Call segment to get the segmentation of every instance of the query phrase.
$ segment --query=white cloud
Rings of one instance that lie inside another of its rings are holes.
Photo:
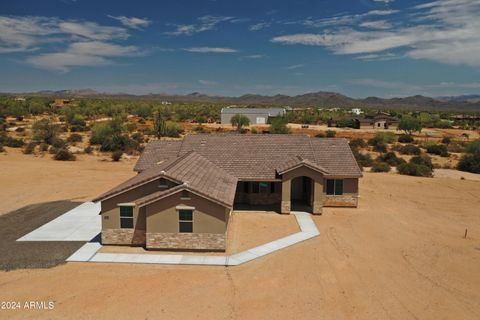
[[[60,33],[69,34],[75,37],[88,39],[93,40],[104,40],[125,39],[129,37],[128,31],[123,28],[107,26],[103,26],[98,24],[94,22],[89,22],[63,21],[58,24],[58,29]]]
[[[414,15],[409,15],[410,19],[390,30],[359,30],[353,27],[339,27],[319,33],[302,33],[279,36],[271,39],[272,42],[286,44],[300,44],[314,46],[322,46],[337,54],[360,54],[381,53],[388,50],[399,49],[405,51],[404,56],[414,59],[425,59],[442,63],[453,64],[461,64],[480,67],[480,22],[477,17],[480,13],[480,2],[465,0],[439,0],[434,2],[412,8]]]
[[[229,21],[234,23],[238,22],[238,19],[234,19],[234,17],[224,16],[215,16],[208,15],[197,18],[198,22],[194,24],[185,24],[175,25],[176,29],[172,31],[166,32],[166,34],[171,35],[178,36],[183,35],[190,36],[197,33],[208,31],[215,29],[217,25],[223,22]]]
[[[72,66],[99,66],[115,63],[111,58],[120,57],[138,56],[146,53],[134,46],[127,46],[112,42],[127,39],[130,35],[126,28],[101,25],[95,22],[72,20],[64,20],[57,18],[39,17],[0,16],[0,53],[41,51],[42,53],[27,58],[25,62],[35,67],[45,69],[64,72],[68,72]],[[55,47],[48,46],[55,43]]]
[[[290,70],[292,70],[304,67],[304,64],[294,64],[296,65],[292,65],[285,67],[285,69]]]
[[[214,47],[194,47],[190,48],[184,49],[185,51],[199,53],[233,53],[238,52],[238,50],[230,48]]]
[[[398,59],[402,57],[392,53],[381,53],[379,54],[370,54],[358,56],[354,57],[354,59],[368,61],[386,61],[396,59]]]
[[[270,26],[271,24],[267,22],[259,22],[261,23],[257,23],[250,26],[249,29],[251,31],[258,31],[266,28]]]
[[[317,19],[308,18],[304,20],[298,21],[291,21],[285,24],[301,24],[309,27],[320,28],[339,26],[346,25],[355,25],[364,19],[373,17],[374,16],[386,16],[394,14],[399,12],[399,10],[385,9],[387,10],[374,10],[364,13],[360,14],[346,15],[339,15],[327,18]]]
[[[143,54],[136,46],[123,46],[97,41],[92,41],[90,42],[76,42],[71,44],[64,52],[48,53],[30,57],[25,61],[35,67],[55,71],[65,72],[69,71],[71,67],[80,66],[100,66],[113,64],[112,57],[135,56]]]
[[[365,21],[359,24],[360,27],[374,29],[378,29],[382,30],[384,29],[388,29],[392,28],[393,25],[391,23],[386,20],[377,20],[375,21]]]
[[[265,55],[261,54],[255,54],[251,55],[244,56],[241,58],[248,59],[261,59],[266,57]]]
[[[113,16],[109,15],[107,16],[111,18],[120,21],[124,26],[135,29],[141,29],[149,26],[152,22],[152,21],[146,18],[131,17],[121,16]]]
[[[381,2],[387,4],[394,2],[396,0],[372,0],[375,2]]]

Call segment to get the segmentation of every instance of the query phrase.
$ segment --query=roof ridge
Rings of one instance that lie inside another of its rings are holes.
[[[312,139],[313,138],[309,137],[309,143],[311,150],[314,160],[317,165],[320,165],[316,156],[316,153],[312,143]]]

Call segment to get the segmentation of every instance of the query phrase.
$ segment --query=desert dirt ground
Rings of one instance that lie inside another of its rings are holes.
[[[55,301],[54,310],[0,310],[0,319],[62,319],[66,318],[129,319],[397,319],[479,319],[480,312],[480,182],[465,176],[466,180],[446,172],[442,177],[421,178],[388,174],[365,173],[360,183],[361,198],[357,209],[326,208],[323,215],[313,217],[322,235],[240,266],[230,267],[68,263],[48,269],[29,269],[0,272],[0,301]],[[1,159],[2,177],[10,182],[1,186],[2,202],[13,207],[26,205],[23,201],[43,201],[38,192],[48,195],[39,185],[47,188],[56,181],[62,186],[54,196],[69,199],[91,196],[132,175],[130,163],[91,163],[87,160],[65,164],[50,163],[19,154],[17,161],[33,162],[29,165],[9,162],[11,169],[6,170]],[[28,168],[25,173],[33,183],[29,198],[19,199],[15,195],[29,185],[19,169]],[[64,170],[71,175],[56,176],[57,170]],[[74,183],[67,181],[68,177],[77,177]],[[35,182],[42,174],[46,181]],[[16,200],[16,204],[9,204],[10,197]],[[463,238],[467,227],[468,236]]]
[[[135,175],[133,168],[137,158],[128,159],[113,163],[108,156],[76,155],[77,161],[52,161],[52,155],[47,153],[41,156],[29,155],[24,155],[20,149],[6,148],[8,153],[0,153],[0,175],[1,179],[0,194],[0,201],[2,205],[0,209],[0,215],[27,205],[60,200],[83,201],[88,201],[118,184]]]

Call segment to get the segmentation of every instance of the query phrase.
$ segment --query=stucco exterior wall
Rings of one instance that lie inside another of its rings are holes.
[[[181,198],[181,192],[179,192],[156,202],[146,206],[146,247],[154,249],[188,249],[211,250],[225,250],[225,239],[228,221],[230,214],[230,209],[221,205],[191,193],[189,200]],[[179,221],[178,208],[193,208],[193,233],[179,233]]]

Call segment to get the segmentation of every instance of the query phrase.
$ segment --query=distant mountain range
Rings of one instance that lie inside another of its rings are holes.
[[[82,98],[86,97],[97,98],[140,99],[149,99],[176,102],[192,102],[221,103],[241,105],[283,106],[300,107],[314,106],[331,108],[336,107],[346,108],[359,107],[361,108],[396,109],[433,110],[442,111],[468,111],[480,112],[480,95],[468,95],[432,98],[419,95],[401,98],[392,98],[388,99],[375,97],[370,97],[362,99],[354,99],[338,93],[322,91],[293,96],[277,94],[278,95],[269,96],[254,94],[248,94],[236,97],[209,95],[196,92],[185,95],[172,95],[163,93],[142,95],[136,95],[121,93],[103,93],[90,89],[83,89],[79,90],[42,91],[10,95],[39,96],[45,96],[61,98]]]

